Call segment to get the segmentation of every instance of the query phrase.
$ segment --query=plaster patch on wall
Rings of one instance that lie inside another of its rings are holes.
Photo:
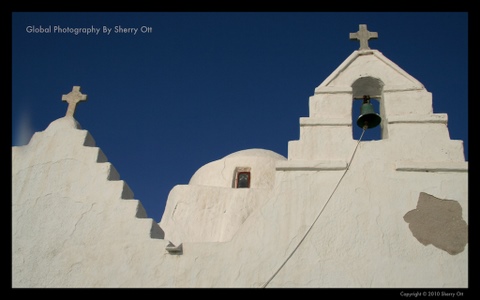
[[[417,208],[408,212],[404,216],[404,220],[409,223],[409,227],[414,237],[421,243],[426,246],[430,244],[453,255],[461,253],[468,241],[467,223],[462,218],[462,208],[458,202],[453,200],[446,200],[440,199],[426,193],[421,192],[418,199]]]

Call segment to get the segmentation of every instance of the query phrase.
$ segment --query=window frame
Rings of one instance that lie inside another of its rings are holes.
[[[235,169],[235,173],[233,185],[234,188],[250,188],[251,186],[251,179],[252,175],[251,172],[250,167],[238,167]],[[248,175],[247,186],[241,186],[239,185],[240,175],[243,175],[241,174],[246,174]]]

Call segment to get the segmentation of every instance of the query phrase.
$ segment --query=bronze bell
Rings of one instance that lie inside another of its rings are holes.
[[[357,120],[357,125],[362,128],[364,129],[368,129],[373,128],[379,125],[381,121],[381,118],[379,114],[375,113],[373,105],[370,102],[370,96],[366,95],[364,96],[363,97],[363,103],[361,107],[360,112],[361,113]]]

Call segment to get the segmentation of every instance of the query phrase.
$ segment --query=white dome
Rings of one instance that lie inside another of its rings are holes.
[[[273,151],[262,149],[248,149],[232,153],[221,159],[208,163],[197,170],[190,180],[189,185],[201,185],[231,188],[235,187],[235,182],[236,174],[239,170],[251,172],[250,188],[272,188],[275,180],[275,165],[277,161],[287,159],[283,156]]]

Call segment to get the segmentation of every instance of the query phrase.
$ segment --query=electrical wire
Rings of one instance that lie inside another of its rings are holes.
[[[360,137],[349,162],[343,174],[337,183],[335,187],[327,200],[311,225],[297,245],[286,259],[278,269],[270,278],[270,279],[266,281],[262,288],[265,288],[275,277],[293,255],[299,247],[311,230],[323,212],[326,206],[330,200],[333,196],[339,185],[349,169],[361,140],[367,128],[368,127],[364,126],[363,129],[362,133]]]

